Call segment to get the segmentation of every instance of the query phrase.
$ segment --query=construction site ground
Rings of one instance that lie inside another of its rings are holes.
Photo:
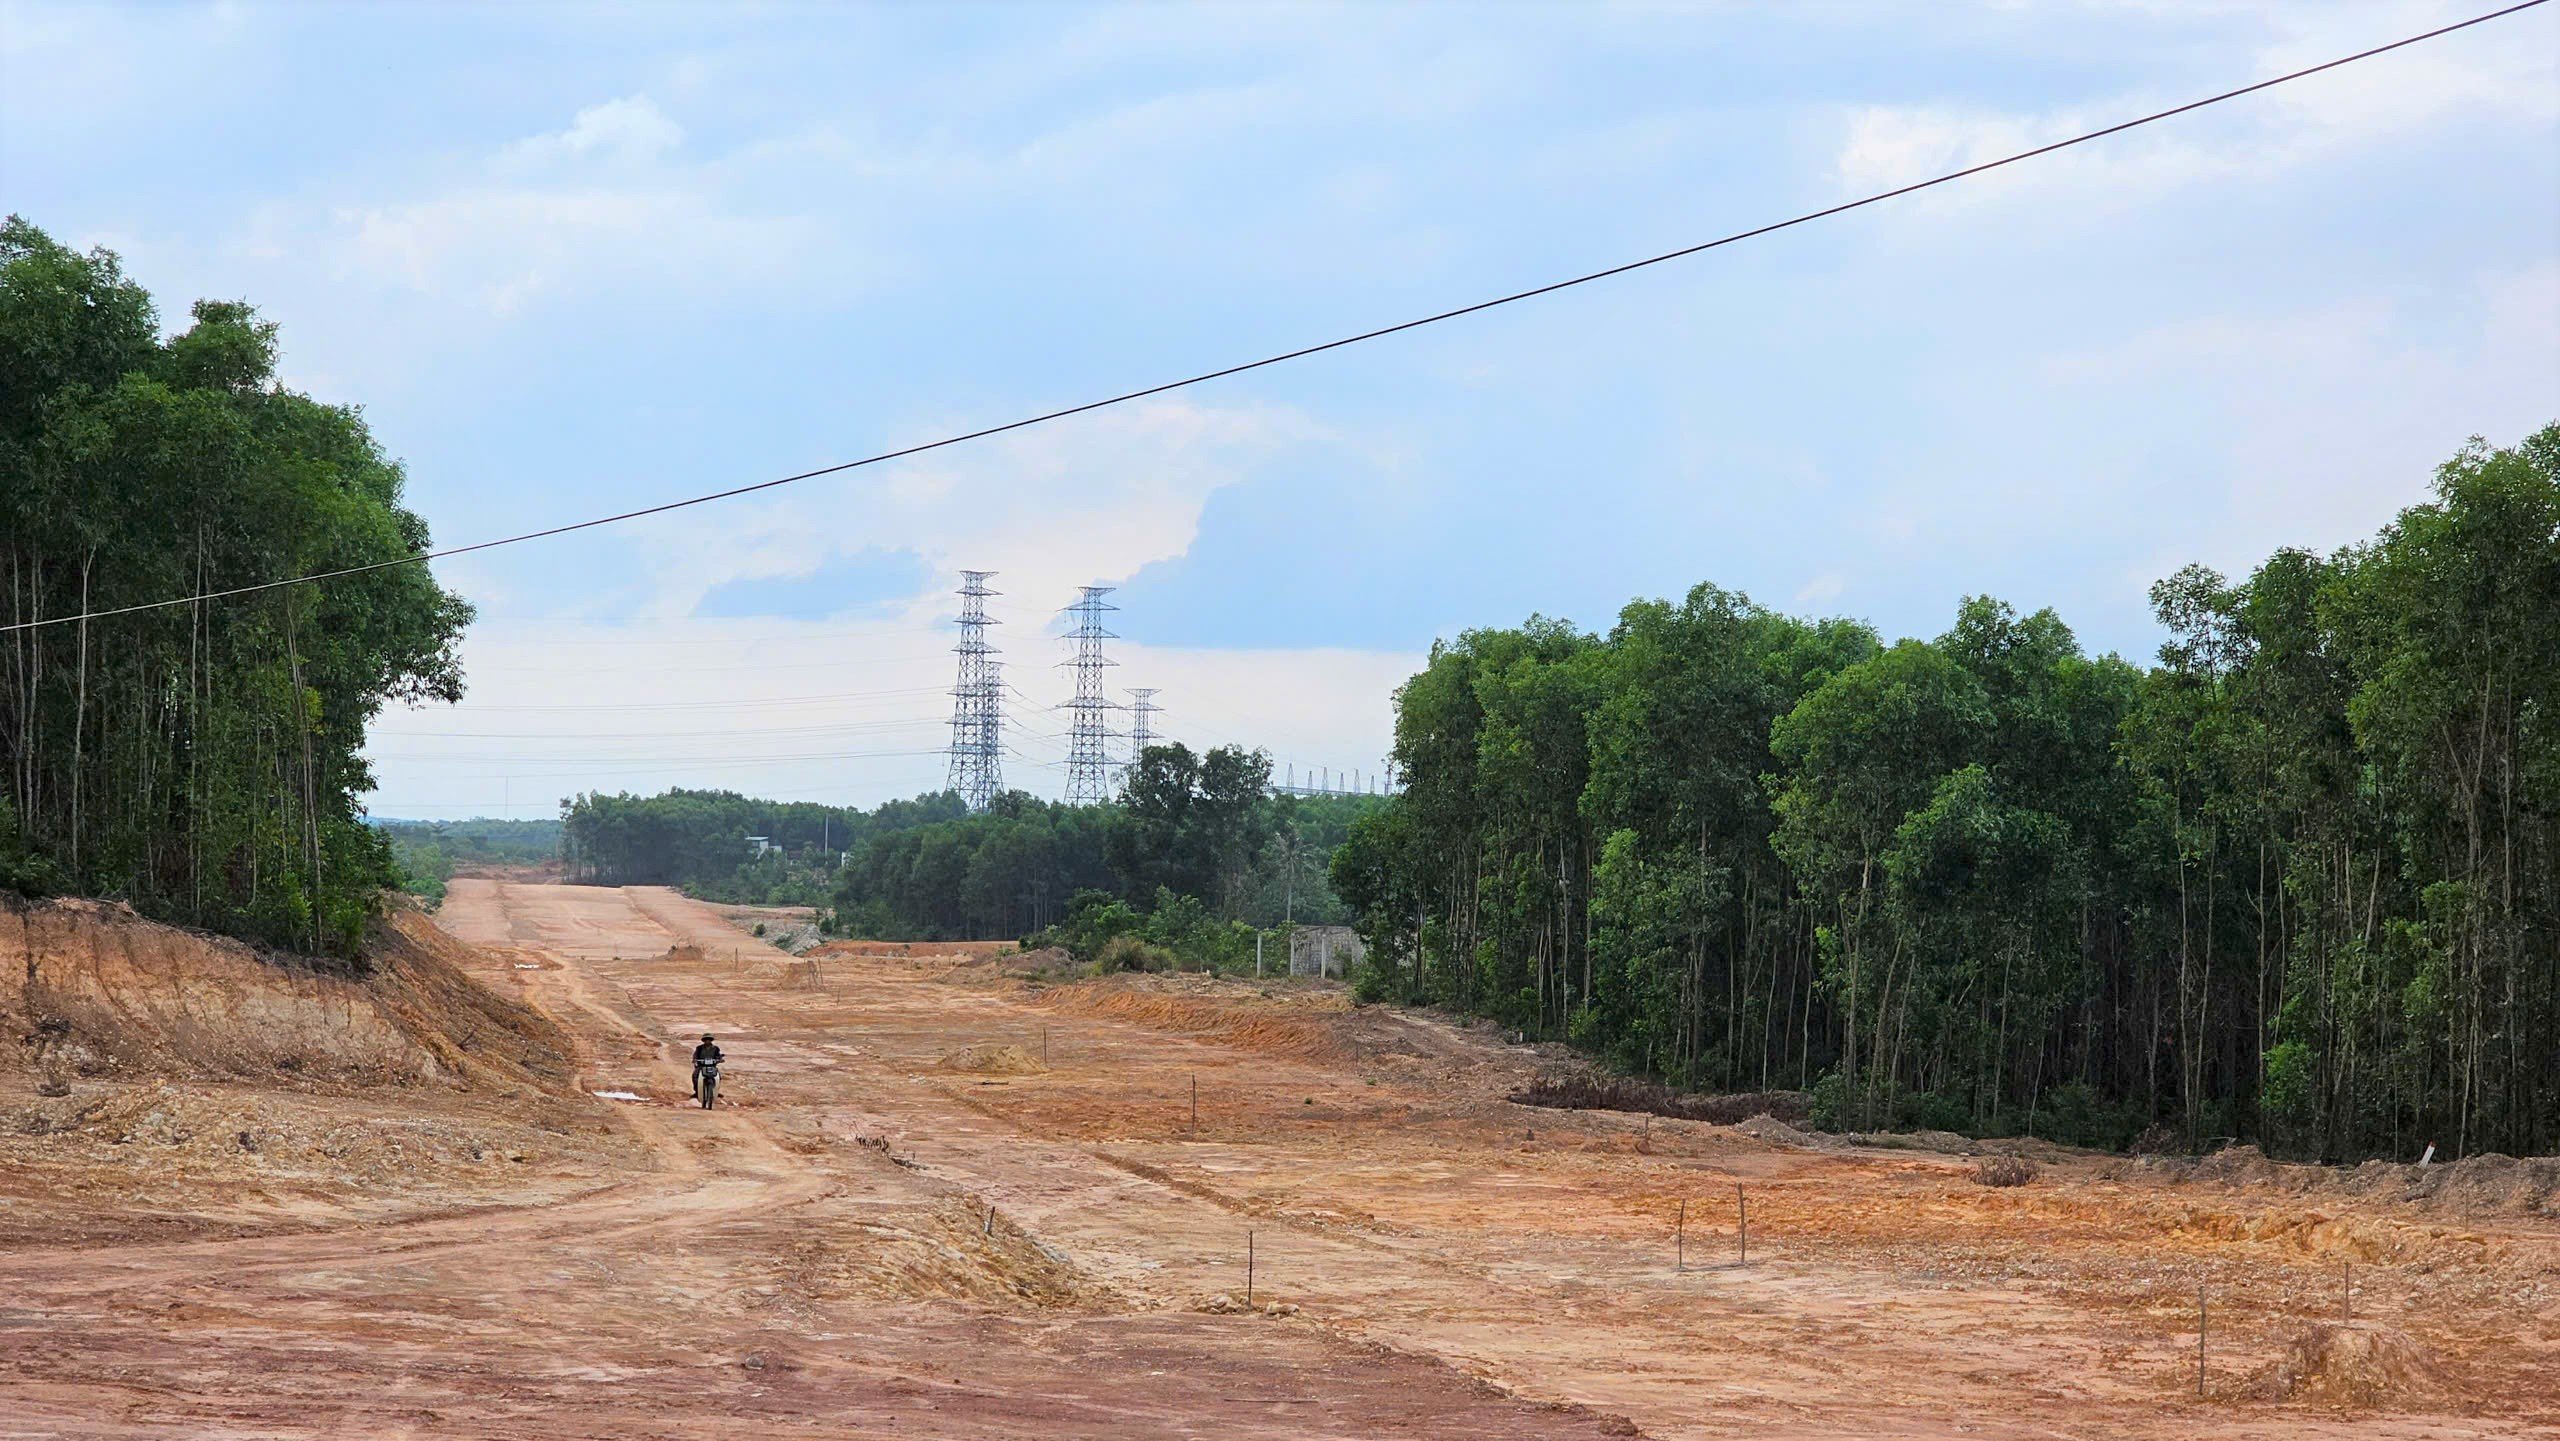
[[[367,1088],[108,1075],[41,1097],[34,1073],[0,1070],[0,1437],[1141,1437],[2532,1436],[2560,1429],[2560,1218],[2537,1197],[2484,1203],[2320,1191],[2051,1151],[2027,1185],[1982,1186],[1969,1157],[1614,1112],[1532,1109],[1505,1098],[1555,1058],[1482,1029],[1349,1002],[1339,986],[1183,977],[1082,978],[986,947],[836,944],[793,958],[675,892],[457,879],[437,920],[474,979],[559,1024],[576,1075],[556,1086]],[[689,1104],[685,1055],[707,1030],[728,1054],[722,1107]],[[2208,1312],[2198,1393],[2198,1289]]]

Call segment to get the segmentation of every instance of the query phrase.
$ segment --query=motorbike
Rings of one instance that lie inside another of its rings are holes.
[[[720,1063],[716,1060],[706,1060],[695,1064],[695,1091],[702,1108],[709,1109],[714,1106],[718,1084]]]

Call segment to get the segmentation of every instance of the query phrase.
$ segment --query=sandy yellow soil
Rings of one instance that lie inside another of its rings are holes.
[[[199,1154],[145,1120],[12,1137],[33,1168],[0,1195],[51,1217],[0,1248],[0,1436],[1024,1436],[2528,1436],[2560,1424],[2560,1219],[2526,1208],[2476,1213],[2140,1172],[2096,1158],[2051,1158],[2028,1186],[1983,1188],[1964,1157],[1765,1138],[1724,1126],[1520,1107],[1503,1098],[1545,1062],[1490,1035],[1418,1016],[1348,1009],[1338,991],[1178,978],[1107,982],[1026,979],[1000,957],[854,945],[794,960],[672,892],[458,880],[440,918],[486,986],[555,1020],[575,1044],[576,1092],[629,1092],[637,1102],[420,1092],[421,1164],[383,1162],[374,1205],[317,1151]],[[229,1107],[218,1124],[293,1136],[395,1123],[381,1094],[307,1090],[265,1098],[245,1080],[161,1092],[99,1079],[60,1099],[0,1090],[0,1121],[94,1103]],[[683,1054],[705,1029],[728,1050],[730,1104],[708,1114],[685,1103]],[[2196,1392],[2197,1286],[2211,1305],[2205,1392]],[[1737,1185],[1751,1209],[1750,1259],[1737,1258]],[[225,1202],[226,1167],[269,1202]],[[2335,1323],[2352,1262],[2355,1319]]]

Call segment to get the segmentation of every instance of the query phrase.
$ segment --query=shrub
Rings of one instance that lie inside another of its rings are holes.
[[[1851,1122],[1848,1086],[1838,1071],[1834,1070],[1821,1075],[1811,1089],[1808,1117],[1811,1124],[1820,1129],[1834,1131],[1847,1129]]]
[[[1096,968],[1103,973],[1118,971],[1162,971],[1175,969],[1175,959],[1171,952],[1130,935],[1114,935],[1101,944],[1095,955]]]
[[[1382,968],[1364,961],[1354,969],[1352,987],[1353,1002],[1358,1005],[1369,1005],[1401,999],[1398,978]]]
[[[1976,1164],[1973,1178],[1979,1184],[1991,1187],[2012,1187],[2026,1185],[2037,1177],[2039,1170],[2035,1162],[2023,1157],[2003,1155],[1982,1157]]]

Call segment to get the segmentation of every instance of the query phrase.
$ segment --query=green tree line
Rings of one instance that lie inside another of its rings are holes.
[[[654,796],[590,793],[568,798],[562,804],[561,853],[571,880],[608,885],[652,884],[677,886],[708,899],[751,904],[825,904],[832,889],[837,862],[871,837],[960,816],[965,811],[957,796],[947,793],[887,802],[869,811],[814,803],[764,800],[725,790],[676,789]],[[761,857],[750,853],[749,837],[763,837],[772,849]]]
[[[2560,1142],[2560,426],[2502,450],[2475,443],[2438,470],[2431,495],[2370,540],[2327,556],[2286,549],[2238,581],[2189,566],[2152,590],[2168,641],[2151,667],[2085,654],[2059,617],[1974,597],[1938,638],[1886,644],[1862,623],[1783,617],[1715,586],[1627,606],[1606,636],[1541,618],[1444,643],[1398,694],[1396,758],[1406,791],[1355,826],[1331,866],[1372,947],[1371,993],[1440,1002],[1589,1047],[1628,1069],[1702,1088],[1809,1087],[1829,1117],[2119,1142],[2154,1124],[2322,1157],[2551,1150]]]
[[[457,699],[463,690],[455,643],[472,612],[419,565],[397,565],[328,582],[0,633],[0,885],[126,897],[143,912],[318,953],[353,954],[377,891],[395,880],[386,844],[360,817],[371,776],[359,752],[368,722],[386,703]],[[395,560],[427,549],[427,526],[402,504],[403,476],[352,409],[319,403],[277,383],[277,330],[240,301],[198,301],[187,327],[164,340],[153,300],[105,250],[76,253],[15,216],[0,226],[0,624],[54,620]]]
[[[838,928],[886,939],[1024,938],[1085,914],[1072,935],[1096,941],[1157,916],[1151,940],[1193,962],[1230,959],[1232,926],[1345,921],[1349,914],[1329,888],[1326,863],[1356,817],[1376,804],[1367,797],[1288,797],[1269,794],[1270,760],[1259,752],[1223,746],[1198,755],[1179,743],[1151,746],[1124,773],[1113,804],[1065,807],[1016,792],[1001,796],[987,811],[874,836],[847,858],[835,897]]]
[[[562,824],[553,818],[519,820],[488,818],[448,821],[425,821],[375,818],[371,824],[388,840],[401,887],[432,905],[440,903],[456,865],[538,866],[556,859],[560,853]]]

